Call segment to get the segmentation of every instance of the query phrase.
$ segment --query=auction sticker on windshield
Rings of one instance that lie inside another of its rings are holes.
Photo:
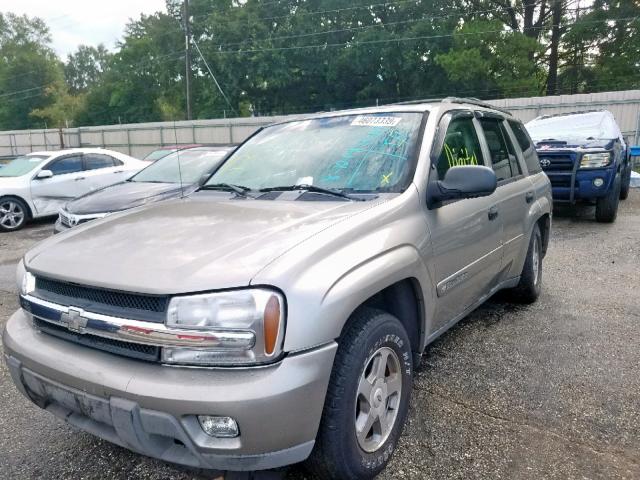
[[[356,126],[371,126],[394,127],[400,123],[401,119],[400,117],[380,116],[373,116],[359,115],[352,121],[351,125]]]

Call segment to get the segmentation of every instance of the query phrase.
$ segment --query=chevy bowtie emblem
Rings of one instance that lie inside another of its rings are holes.
[[[71,331],[82,334],[87,325],[88,319],[82,316],[84,310],[69,308],[68,312],[61,315],[61,320],[66,323],[68,329]]]

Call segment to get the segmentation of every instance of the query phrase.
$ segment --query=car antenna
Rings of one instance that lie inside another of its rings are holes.
[[[181,198],[184,198],[184,185],[181,168],[180,152],[181,150],[179,145],[178,144],[177,129],[176,125],[176,121],[174,118],[174,135],[176,150],[178,166],[180,183],[181,194]]]

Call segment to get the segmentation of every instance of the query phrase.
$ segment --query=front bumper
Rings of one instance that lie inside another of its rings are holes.
[[[574,172],[557,172],[555,171],[545,172],[549,178],[552,184],[552,190],[553,200],[557,202],[573,202],[579,200],[587,200],[594,199],[606,196],[612,187],[615,176],[615,168],[602,168],[598,169],[578,170]],[[603,185],[597,188],[592,182],[597,178],[603,179]]]
[[[70,229],[71,228],[65,225],[61,222],[60,218],[58,218],[55,223],[54,226],[54,234],[56,234],[61,233]]]
[[[35,403],[79,428],[111,442],[145,455],[188,466],[224,470],[257,470],[273,468],[305,460],[312,450],[318,428],[337,344],[333,343],[288,357],[275,365],[240,369],[231,368],[223,369],[169,367],[125,358],[78,345],[38,332],[23,311],[19,310],[8,320],[3,337],[4,351],[13,380],[24,395]],[[241,433],[237,438],[213,438],[206,435],[199,426],[196,415],[230,416],[236,419]]]

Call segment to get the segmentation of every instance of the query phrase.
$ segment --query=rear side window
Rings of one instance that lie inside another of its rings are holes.
[[[51,170],[54,175],[59,175],[79,172],[83,170],[83,163],[81,155],[75,155],[62,158],[54,161],[46,167],[47,170]]]
[[[102,154],[85,154],[84,157],[86,170],[92,170],[113,167],[114,165],[114,159],[108,155]]]
[[[471,117],[464,117],[451,120],[446,133],[442,151],[439,157],[437,167],[439,179],[443,179],[445,174],[448,169],[454,166],[469,165],[482,165],[484,164],[477,134]]]
[[[484,118],[480,120],[485,135],[491,158],[491,164],[498,181],[506,180],[517,176],[522,173],[513,146],[501,121],[494,119]]]
[[[521,123],[514,121],[510,121],[508,122],[523,153],[524,158],[529,174],[535,174],[541,172],[542,170],[540,166],[539,161],[532,142],[524,127]]]

